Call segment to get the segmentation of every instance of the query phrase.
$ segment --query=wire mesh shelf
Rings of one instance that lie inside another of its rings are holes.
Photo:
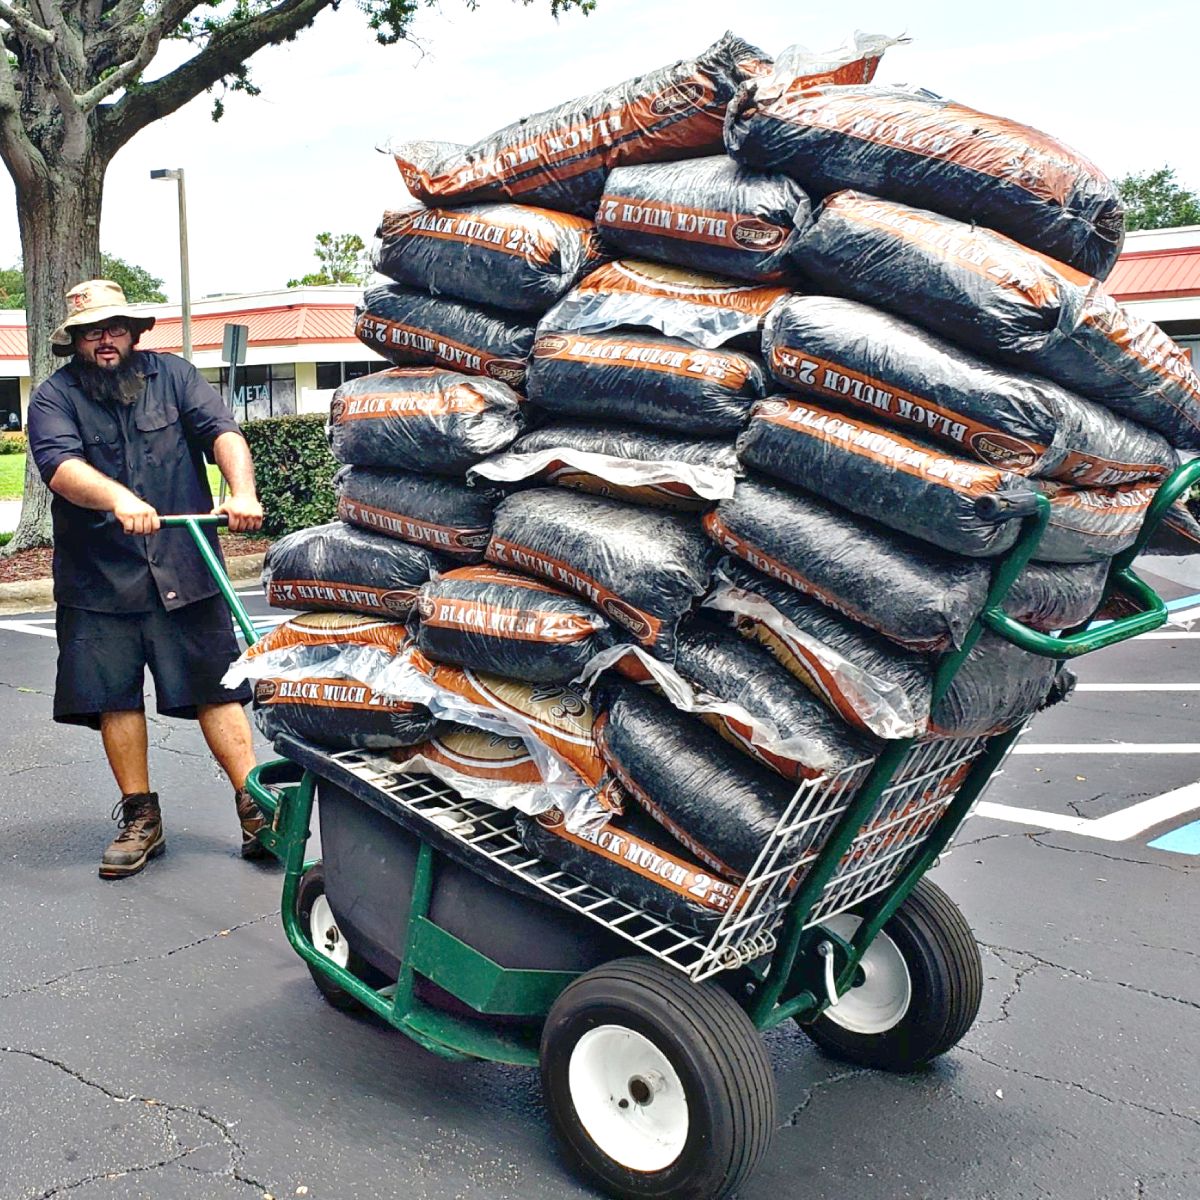
[[[463,845],[565,905],[607,927],[643,951],[673,964],[697,981],[723,971],[746,965],[774,951],[777,931],[797,885],[871,771],[871,761],[803,783],[795,793],[715,932],[703,936],[620,900],[532,853],[521,843],[516,813],[463,797],[432,777],[404,773],[389,758],[363,751],[344,751],[328,756],[340,766],[412,814],[431,823]],[[953,798],[976,759],[986,750],[988,738],[934,741],[915,747],[891,784],[885,788],[805,920],[805,929],[850,909],[886,889],[910,862]]]

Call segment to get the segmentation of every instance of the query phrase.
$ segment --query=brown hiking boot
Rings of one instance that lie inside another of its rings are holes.
[[[257,833],[267,825],[267,821],[261,809],[257,806],[248,790],[244,789],[235,790],[235,802],[242,833],[241,856],[245,860],[260,859],[268,856],[269,852],[256,837]]]
[[[111,817],[119,823],[119,834],[104,852],[98,875],[105,880],[121,878],[140,872],[150,859],[165,851],[165,837],[157,793],[143,793],[123,796],[114,807]]]

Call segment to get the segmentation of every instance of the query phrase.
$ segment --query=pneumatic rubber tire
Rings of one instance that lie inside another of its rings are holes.
[[[762,1040],[746,1014],[727,993],[712,983],[695,984],[666,964],[645,957],[612,961],[581,976],[560,995],[544,1024],[539,1065],[545,1101],[564,1154],[573,1167],[613,1196],[638,1200],[719,1199],[738,1187],[756,1167],[769,1146],[775,1123],[776,1096],[772,1072]]]
[[[298,888],[296,904],[299,921],[302,929],[321,953],[359,977],[369,970],[369,966],[344,941],[325,899],[325,888],[323,864],[317,863],[302,875]],[[365,1006],[318,968],[306,961],[306,965],[316,986],[328,1004],[337,1010],[346,1012],[365,1011]]]
[[[858,1065],[899,1072],[912,1071],[952,1048],[966,1034],[977,1016],[982,996],[983,972],[979,948],[961,911],[938,886],[922,878],[870,947],[863,962],[865,977],[859,988],[850,988],[836,1008],[827,1009],[816,1021],[802,1025],[811,1038],[832,1057]],[[841,928],[828,921],[839,936],[850,937],[858,919],[848,914]]]

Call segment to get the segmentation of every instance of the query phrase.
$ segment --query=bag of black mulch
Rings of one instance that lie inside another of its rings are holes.
[[[486,559],[500,566],[539,576],[581,595],[641,644],[669,657],[673,652],[675,624],[707,588],[715,552],[694,517],[648,510],[563,489],[535,489],[511,495],[497,507]]]
[[[376,271],[399,283],[498,309],[537,313],[545,311],[568,291],[584,273],[601,260],[594,224],[582,218],[522,205],[492,204],[455,209],[418,208],[384,213],[372,259]]]
[[[342,468],[332,480],[337,497],[337,516],[345,522],[390,537],[429,547],[461,561],[480,562],[490,534],[493,509],[504,494],[497,488],[469,487],[455,480],[404,471],[352,466]]]
[[[796,786],[743,754],[706,725],[642,686],[619,682],[607,684],[603,693],[604,712],[597,720],[596,738],[600,752],[626,792],[700,861],[727,878],[740,879],[749,873],[791,799]]]
[[[590,659],[613,640],[610,624],[603,615],[579,599],[526,576],[485,566],[472,566],[448,572],[422,587],[417,605],[420,620],[416,632],[416,644],[429,659],[532,682],[568,682],[577,676]]]
[[[975,502],[983,496],[1001,496],[1028,490],[1023,480],[1007,471],[943,453],[890,431],[793,399],[777,397],[756,404],[749,426],[738,440],[738,457],[746,465],[814,493],[845,508],[951,552],[976,557],[1001,555],[1013,545],[1020,530],[1019,522],[987,522],[976,515]]]
[[[343,463],[433,473],[461,475],[473,463],[508,446],[521,431],[523,421],[521,397],[500,381],[469,376],[436,368],[396,368],[348,381],[339,387],[332,398],[328,429],[332,457]]]
[[[788,294],[787,289],[730,280],[645,261],[622,259],[595,268],[539,322],[539,332],[597,333],[624,327],[647,327],[711,350],[726,343],[758,352],[760,327],[772,305]]]
[[[755,477],[739,482],[733,500],[723,501],[702,520],[707,533],[728,553],[747,562],[766,575],[816,599],[854,621],[914,650],[939,651],[959,644],[982,608],[992,579],[989,562],[955,556],[862,519],[813,497]],[[1007,612],[1042,632],[1068,628],[1088,618],[1101,600],[1107,565],[1099,562],[1076,566],[1031,562],[1017,580],[1003,606]]]
[[[1184,556],[1200,553],[1200,522],[1182,499],[1170,507],[1143,552],[1150,555]]]
[[[803,241],[804,272],[819,289],[888,309],[987,357],[1047,377],[1161,433],[1174,447],[1200,450],[1200,381],[1184,350],[1152,324],[1118,305],[1093,278],[1046,258],[993,231],[894,202],[848,191],[829,196]]]
[[[560,811],[551,810],[535,818],[517,817],[517,830],[526,850],[632,907],[705,934],[711,934],[734,903],[738,888],[695,862],[694,856],[656,823],[634,810],[599,827],[571,833]]]
[[[377,693],[363,683],[342,677],[316,675],[302,678],[260,678],[254,686],[254,717],[262,735],[272,741],[283,733],[334,750],[358,749],[383,750],[424,742],[440,725],[425,707]]]
[[[515,321],[503,311],[434,296],[396,284],[388,284],[367,288],[355,314],[355,333],[358,339],[395,365],[428,364],[471,375],[480,375],[522,389],[534,337],[533,317]]]
[[[739,633],[765,647],[786,669],[848,722],[885,738],[924,736],[980,736],[1002,730],[1035,711],[1050,689],[1057,663],[1020,651],[989,632],[983,635],[959,670],[949,692],[929,717],[936,658],[898,646],[813,600],[730,558],[719,567],[714,588],[703,603],[729,615]]]
[[[607,172],[620,164],[671,160],[721,152],[724,111],[740,82],[770,68],[764,53],[729,32],[701,54],[516,121],[470,146],[428,141],[395,142],[388,147],[410,192],[425,204],[468,202],[506,197],[523,203],[591,215],[599,199]]]
[[[1078,486],[1113,486],[1143,478],[1162,478],[1177,466],[1178,457],[1164,438],[1046,379],[998,367],[901,318],[851,300],[828,296],[791,296],[774,306],[763,327],[763,351],[769,371],[784,388],[831,398],[870,418],[916,431],[967,456],[1020,474],[1053,478]]]
[[[415,603],[419,587],[429,579],[432,572],[448,570],[454,561],[426,548],[360,530],[339,521],[290,533],[272,544],[265,556],[262,578],[268,604],[277,607],[307,610],[346,610],[374,615],[406,617]]]
[[[1109,488],[1081,489],[1046,481],[1038,486],[1049,498],[1051,506],[1050,521],[1035,552],[1042,561],[1064,563],[1105,562],[1132,545],[1140,532],[1144,518],[1157,490],[1157,485],[1146,481]]]
[[[750,172],[725,155],[676,162],[623,167],[609,173],[595,222],[605,248],[615,256],[630,256],[672,263],[688,268],[763,283],[792,277],[802,234],[812,222],[812,208],[801,186],[785,175]]]
[[[740,469],[732,443],[720,440],[686,440],[629,425],[611,424],[600,426],[569,422],[554,422],[519,437],[507,451],[472,467],[470,475],[500,482],[537,481],[648,506],[694,511],[707,507],[712,501],[732,496]]]
[[[876,755],[879,743],[850,729],[766,650],[740,637],[733,629],[711,617],[692,615],[679,624],[674,665],[667,664],[638,647],[616,646],[594,657],[582,676],[585,682],[612,668],[628,679],[652,685],[679,711],[694,714],[732,744],[789,780],[798,781],[840,771]]]
[[[751,169],[785,172],[821,196],[850,187],[985,226],[1101,280],[1109,274],[1120,252],[1124,235],[1123,207],[1117,189],[1099,168],[1052,137],[1014,121],[980,112],[920,90],[866,86],[805,88],[802,93],[774,74],[742,88],[726,117],[726,144],[731,155]]]
[[[706,350],[680,340],[647,333],[628,331],[594,335],[538,333],[527,378],[529,399],[551,414],[605,421],[629,421],[686,434],[716,436],[734,433],[746,423],[752,402],[765,393],[766,379],[760,362],[752,355],[729,349]]]

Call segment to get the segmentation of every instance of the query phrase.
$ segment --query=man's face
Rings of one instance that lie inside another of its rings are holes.
[[[91,326],[82,326],[72,331],[74,351],[85,361],[106,369],[114,369],[128,359],[133,350],[134,338],[127,321],[120,318],[113,318],[106,322]]]

